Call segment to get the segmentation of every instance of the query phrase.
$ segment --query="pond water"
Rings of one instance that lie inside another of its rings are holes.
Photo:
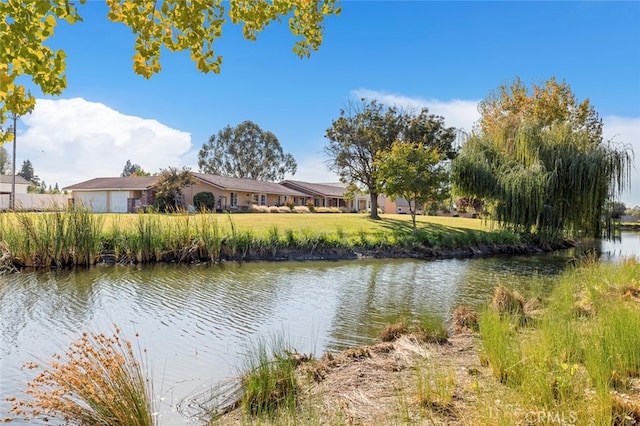
[[[486,302],[497,284],[502,283],[522,288],[532,285],[544,286],[545,278],[561,273],[577,254],[572,250],[544,255],[434,260],[390,259],[328,262],[272,263],[225,263],[218,265],[157,265],[144,267],[111,265],[71,271],[24,272],[0,277],[0,419],[7,417],[6,396],[22,397],[27,380],[33,379],[33,372],[20,368],[27,361],[49,360],[54,353],[61,353],[84,331],[112,333],[115,322],[130,341],[138,332],[141,346],[147,349],[147,361],[153,373],[155,392],[160,398],[158,406],[162,426],[182,425],[190,422],[176,410],[176,405],[187,396],[203,391],[222,380],[236,375],[243,359],[258,339],[282,335],[297,351],[319,355],[357,345],[372,343],[385,324],[404,316],[431,315],[447,320],[454,307],[463,303],[477,306]],[[593,243],[603,261],[614,261],[624,256],[640,255],[640,233],[624,233],[621,240]]]

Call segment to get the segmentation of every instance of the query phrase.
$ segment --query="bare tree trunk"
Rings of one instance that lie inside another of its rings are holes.
[[[379,215],[378,214],[378,195],[376,192],[370,191],[371,210],[370,217],[372,219],[380,219]]]

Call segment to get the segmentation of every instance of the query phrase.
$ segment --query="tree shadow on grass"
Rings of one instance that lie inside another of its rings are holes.
[[[411,217],[406,218],[409,220],[404,220],[392,218],[382,218],[376,221],[376,223],[383,228],[393,232],[406,234],[414,232],[410,218]],[[430,222],[418,222],[417,227],[418,231],[423,231],[436,234],[448,234],[452,235],[469,234],[468,230]]]

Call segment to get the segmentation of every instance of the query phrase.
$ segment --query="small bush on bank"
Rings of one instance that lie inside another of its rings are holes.
[[[402,320],[392,324],[387,324],[381,332],[380,331],[379,338],[384,342],[391,342],[397,339],[403,335],[409,333],[409,328],[405,321]]]
[[[478,330],[478,316],[474,309],[470,306],[466,305],[460,305],[455,308],[453,315],[453,329],[455,334],[477,332]]]

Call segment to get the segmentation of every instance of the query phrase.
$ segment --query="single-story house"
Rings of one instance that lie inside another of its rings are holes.
[[[60,210],[67,207],[69,198],[65,195],[61,194],[31,194],[27,192],[31,182],[16,174],[15,181],[15,199],[14,206],[16,210],[42,211],[53,210]],[[11,207],[12,179],[14,178],[10,175],[0,175],[0,211],[9,210]]]
[[[243,178],[227,177],[193,172],[192,174],[196,181],[194,185],[182,189],[185,205],[193,205],[194,196],[200,192],[209,192],[213,194],[216,200],[216,208],[222,210],[247,210],[250,205],[273,206],[281,206],[290,201],[299,206],[306,205],[309,199],[309,195],[278,183],[261,181]]]
[[[368,197],[358,193],[353,200],[345,196],[347,189],[343,184],[325,183],[320,184],[288,180],[279,183],[240,178],[228,177],[192,172],[196,183],[182,189],[184,207],[194,206],[194,196],[202,191],[212,193],[216,201],[216,209],[221,210],[238,211],[247,210],[251,205],[266,206],[281,206],[290,203],[300,207],[312,203],[318,207],[336,207],[348,211],[365,211],[369,206]],[[153,205],[156,191],[155,186],[160,176],[152,176],[142,177],[133,176],[129,177],[108,177],[96,178],[63,188],[71,193],[74,205],[83,205],[95,212],[111,212],[116,213],[134,212],[142,208]]]
[[[356,193],[355,198],[351,199],[346,195],[347,191],[347,187],[343,184],[337,183],[314,183],[291,180],[283,180],[280,184],[299,191],[308,194],[315,207],[336,207],[348,211],[366,211],[368,207],[368,197]]]
[[[13,175],[0,175],[0,194],[12,194],[12,185]],[[15,177],[15,194],[27,194],[30,183],[24,177],[17,175]]]
[[[388,214],[410,214],[410,206],[409,202],[405,199],[400,197],[393,199],[386,196],[378,196],[378,205],[382,212]],[[418,211],[421,212],[423,208],[419,208]]]
[[[154,186],[159,176],[131,176],[129,177],[106,177],[96,178],[63,188],[63,190],[71,191],[74,205],[82,205],[89,208],[94,212],[124,213],[129,212],[134,212],[141,208],[153,205],[155,198]]]

